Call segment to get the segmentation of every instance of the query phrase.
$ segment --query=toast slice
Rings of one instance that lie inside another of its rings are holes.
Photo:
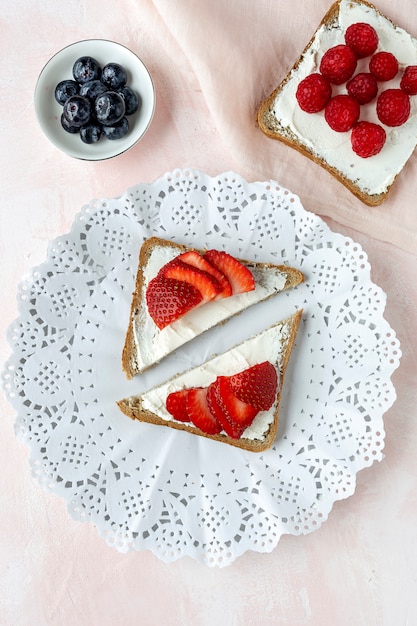
[[[339,0],[332,5],[317,28],[313,36],[292,68],[277,87],[263,101],[259,107],[257,117],[259,128],[269,137],[285,143],[324,168],[365,204],[371,206],[380,205],[386,198],[399,174],[414,150],[417,142],[417,105],[415,96],[410,97],[411,111],[408,121],[397,127],[386,126],[379,121],[376,110],[377,97],[367,104],[361,105],[359,121],[366,120],[382,126],[386,133],[386,140],[381,152],[366,159],[356,155],[351,146],[351,132],[335,132],[327,125],[323,110],[313,114],[302,111],[297,102],[296,91],[300,82],[309,75],[320,71],[320,63],[324,53],[333,46],[346,43],[344,38],[347,27],[358,22],[370,24],[376,31],[379,43],[376,52],[384,50],[395,55],[399,63],[399,72],[393,80],[378,83],[379,93],[388,89],[398,89],[405,66],[417,64],[417,41],[383,14],[372,4],[364,0]],[[369,71],[370,56],[358,59],[354,75]],[[332,86],[332,96],[347,93],[346,83]]]
[[[273,443],[277,433],[279,417],[279,409],[285,374],[303,311],[299,310],[291,316],[277,323],[222,354],[214,357],[198,367],[189,370],[138,396],[131,396],[116,402],[122,412],[132,419],[173,428],[228,444],[249,451],[260,452],[269,448]],[[272,364],[277,371],[278,385],[272,406],[267,410],[259,411],[250,426],[246,428],[239,438],[232,437],[223,430],[214,434],[209,434],[189,422],[179,421],[173,418],[166,408],[166,399],[170,393],[189,388],[209,386],[219,376],[231,376],[265,360]]]
[[[250,270],[255,280],[255,290],[221,299],[211,301],[196,307],[177,320],[160,330],[149,313],[146,300],[146,294],[149,283],[165,265],[179,255],[193,249],[180,244],[153,237],[144,242],[140,250],[135,289],[132,298],[128,325],[122,355],[122,367],[128,379],[148,369],[179,347],[215,325],[222,323],[239,312],[280,292],[296,286],[304,280],[303,274],[297,269],[283,265],[277,265],[240,260],[240,262]],[[206,251],[197,250],[201,255]]]

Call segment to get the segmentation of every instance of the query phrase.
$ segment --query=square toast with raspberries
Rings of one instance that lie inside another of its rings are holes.
[[[340,0],[331,6],[297,61],[283,80],[261,104],[258,111],[258,125],[268,137],[279,140],[297,150],[327,170],[369,207],[379,205],[385,200],[394,182],[413,152],[417,142],[417,40],[390,20],[373,5],[363,0]]]

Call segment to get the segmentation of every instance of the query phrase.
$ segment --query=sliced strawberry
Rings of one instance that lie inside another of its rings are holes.
[[[187,397],[189,393],[189,389],[182,389],[177,391],[176,391],[169,394],[166,400],[166,409],[176,420],[181,421],[188,422],[190,421],[187,410]]]
[[[207,402],[207,388],[193,388],[189,390],[186,403],[188,416],[191,422],[202,431],[208,434],[218,434],[221,430],[221,425],[216,420],[209,409]]]
[[[207,272],[196,267],[194,267],[177,258],[163,267],[161,272],[165,277],[188,283],[197,289],[201,294],[204,302],[205,302],[215,299],[221,291],[221,286],[218,280],[212,275]]]
[[[232,295],[232,288],[227,278],[219,270],[200,254],[197,251],[191,250],[181,254],[176,258],[192,266],[209,273],[214,276],[220,284],[222,288],[217,297],[218,298],[224,298]]]
[[[235,294],[244,293],[255,289],[255,282],[252,274],[248,268],[231,255],[223,251],[209,250],[204,254],[204,258],[210,262],[217,270],[224,274],[231,285],[232,293]]]
[[[237,426],[248,427],[253,421],[259,410],[239,399],[233,392],[230,385],[230,378],[225,376],[219,377],[218,395],[221,402],[221,405],[225,410],[229,420]]]
[[[259,410],[268,410],[274,402],[276,397],[278,385],[278,377],[276,369],[268,360],[262,363],[257,364],[245,370],[230,377],[230,386],[234,394],[242,401],[250,405]]]
[[[237,439],[241,437],[245,429],[252,423],[258,412],[257,410],[238,399],[233,393],[230,387],[229,378],[225,376],[218,376],[215,382],[209,386],[207,394],[207,402],[210,410],[221,425],[224,431],[231,437]]]
[[[149,314],[157,326],[161,330],[165,327],[178,319],[199,304],[203,300],[201,292],[195,287],[189,283],[158,275],[150,281],[146,293],[146,300]]]
[[[213,416],[227,435],[235,439],[239,439],[245,428],[237,427],[230,422],[223,406],[222,407],[221,399],[219,395],[219,376],[213,383],[209,385],[207,392],[207,403],[210,411]]]

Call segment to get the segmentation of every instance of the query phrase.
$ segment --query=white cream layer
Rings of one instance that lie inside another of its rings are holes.
[[[255,278],[256,288],[250,292],[207,303],[194,309],[180,319],[160,331],[147,312],[145,293],[148,283],[166,263],[179,254],[179,250],[175,248],[154,246],[144,271],[144,277],[142,299],[143,305],[133,321],[137,366],[142,370],[157,362],[174,350],[203,332],[245,309],[249,306],[259,302],[280,291],[285,287],[286,277],[281,271],[270,268],[250,268]]]
[[[319,28],[312,42],[298,67],[291,72],[291,77],[277,97],[273,109],[274,115],[284,128],[289,129],[308,150],[338,170],[349,179],[355,181],[361,189],[367,193],[374,194],[385,192],[411,155],[417,143],[417,96],[411,96],[411,110],[410,117],[404,125],[394,128],[383,126],[387,134],[386,144],[379,154],[366,159],[358,157],[352,150],[350,142],[350,132],[340,133],[333,131],[327,124],[322,113],[308,114],[302,111],[298,105],[295,97],[297,86],[302,79],[313,72],[317,72],[324,52],[335,45],[345,43],[344,34],[348,26],[357,22],[365,22],[374,26],[379,38],[379,49],[392,52],[399,62],[400,70],[397,77],[391,81],[379,83],[379,93],[388,88],[398,87],[403,70],[408,65],[417,65],[417,40],[369,7],[349,0],[341,0],[340,7],[339,26],[330,28],[323,26]],[[376,101],[361,107],[361,119],[380,123],[376,116]],[[359,60],[355,73],[368,70],[370,58]],[[346,93],[345,85],[333,87],[333,96],[337,93]]]
[[[142,407],[152,412],[167,421],[174,421],[165,406],[167,396],[174,391],[195,386],[202,387],[208,386],[219,375],[232,375],[263,361],[269,361],[275,365],[278,372],[281,372],[283,356],[291,335],[291,321],[281,322],[240,344],[227,352],[217,356],[200,366],[186,372],[144,393],[142,397]],[[258,413],[252,425],[245,430],[243,437],[253,440],[263,438],[273,420],[276,407],[276,402],[269,410]]]

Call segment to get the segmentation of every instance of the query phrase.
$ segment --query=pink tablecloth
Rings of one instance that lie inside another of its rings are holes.
[[[330,4],[322,0],[315,3],[236,0],[215,1],[124,0],[116,5],[106,0],[51,2],[20,0],[3,7],[0,72],[2,122],[0,212],[1,293],[2,299],[0,362],[9,357],[5,331],[17,315],[16,292],[19,279],[44,260],[49,240],[68,231],[76,214],[90,199],[116,196],[135,183],[149,181],[174,168],[192,166],[213,174],[232,169],[250,180],[274,178],[300,196],[305,208],[326,217],[333,229],[352,236],[364,247],[372,266],[372,278],[387,294],[386,316],[402,343],[403,359],[394,377],[398,399],[386,416],[385,460],[358,474],[356,495],[336,505],[324,527],[309,536],[284,538],[270,555],[248,553],[225,570],[210,570],[188,559],[166,566],[150,553],[123,555],[107,547],[90,525],[73,522],[59,499],[45,493],[30,476],[27,449],[14,437],[14,411],[1,396],[0,540],[0,624],[10,625],[181,624],[281,624],[387,626],[414,623],[417,614],[416,585],[416,456],[417,292],[415,283],[417,223],[415,203],[416,154],[411,157],[388,200],[380,208],[368,209],[320,168],[284,146],[262,136],[255,123],[257,105],[290,68]],[[33,93],[38,73],[51,55],[67,44],[86,38],[108,38],[128,46],[142,58],[154,78],[157,96],[155,118],[147,135],[133,150],[113,160],[100,163],[77,162],[58,152],[44,137],[34,116]],[[380,1],[379,8],[417,37],[417,14],[412,0]]]

